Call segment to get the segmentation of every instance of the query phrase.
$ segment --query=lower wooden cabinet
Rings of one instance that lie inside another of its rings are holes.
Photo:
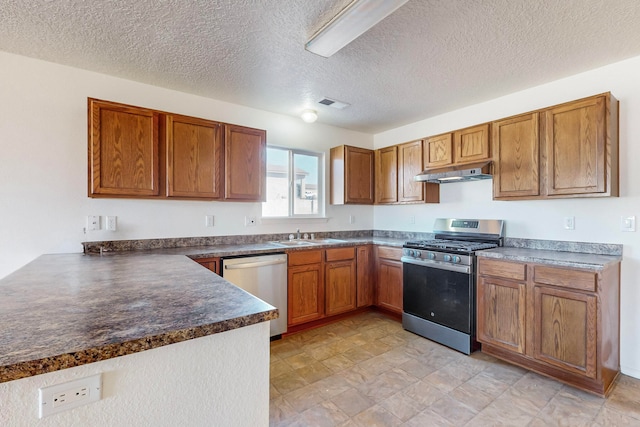
[[[478,263],[477,313],[478,317],[477,336],[484,352],[604,397],[608,393],[619,372],[619,299],[620,264],[616,263],[599,270],[582,269],[488,259],[480,257]]]
[[[357,299],[357,307],[359,308],[373,305],[375,301],[375,276],[373,270],[374,262],[373,245],[356,246],[356,285],[357,289],[356,293]]]
[[[326,258],[325,271],[325,289],[326,315],[329,316],[355,310],[357,306],[356,299],[356,268],[355,247],[327,249],[325,253]]]
[[[288,254],[288,326],[296,325],[319,319],[324,317],[324,273],[322,265],[322,250],[311,250],[307,251],[292,252]]]
[[[218,257],[210,257],[206,258],[202,258],[196,259],[194,260],[199,263],[201,265],[217,274],[220,274],[220,258]]]
[[[376,249],[377,278],[376,283],[376,305],[384,309],[400,314],[402,313],[403,305],[403,266],[400,260],[402,253],[402,248],[379,246]]]

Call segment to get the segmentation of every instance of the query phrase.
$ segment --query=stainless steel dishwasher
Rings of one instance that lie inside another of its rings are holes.
[[[270,337],[278,336],[287,331],[287,254],[270,254],[266,255],[243,257],[222,257],[222,276],[230,282],[275,307],[279,310],[279,318],[270,322]]]

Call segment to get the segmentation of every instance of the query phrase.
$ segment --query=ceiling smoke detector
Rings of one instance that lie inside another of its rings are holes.
[[[332,99],[326,97],[321,100],[317,102],[323,105],[332,107],[333,108],[341,110],[351,105],[348,103]]]

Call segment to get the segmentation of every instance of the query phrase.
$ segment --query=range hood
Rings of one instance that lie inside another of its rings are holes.
[[[446,183],[486,179],[492,178],[491,172],[492,166],[492,161],[485,161],[460,165],[454,165],[442,167],[435,167],[426,169],[414,177],[414,181],[437,183],[441,184]]]

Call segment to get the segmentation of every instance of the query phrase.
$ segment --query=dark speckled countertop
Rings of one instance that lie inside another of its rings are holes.
[[[233,285],[184,256],[172,255],[127,253],[102,256],[75,254],[44,255],[0,281],[0,383],[133,353],[233,329],[278,318],[277,309]]]
[[[536,263],[594,270],[601,270],[612,264],[619,263],[622,259],[622,255],[608,255],[560,251],[554,250],[512,247],[502,247],[498,248],[480,251],[475,254],[480,257],[509,260],[523,262],[532,262]]]

